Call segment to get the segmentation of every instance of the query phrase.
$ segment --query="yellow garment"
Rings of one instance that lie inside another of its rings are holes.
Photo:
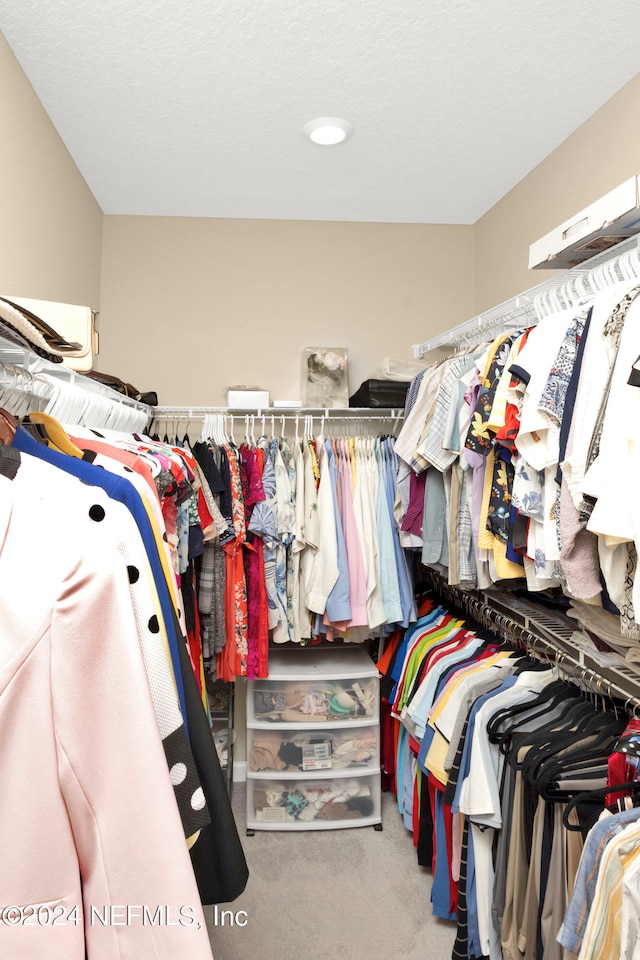
[[[524,331],[513,343],[498,382],[486,427],[496,434],[505,424],[506,410],[509,386],[513,376],[510,371],[510,367],[517,357],[522,347],[522,343],[525,335]]]
[[[435,730],[434,736],[425,760],[425,767],[436,776],[439,781],[445,785],[448,781],[448,773],[444,767],[450,744],[437,727],[437,720],[460,683],[470,676],[483,672],[494,664],[511,656],[510,651],[501,651],[481,661],[474,667],[467,669],[461,669],[447,684],[442,694],[434,705],[428,719],[428,725]]]
[[[357,474],[356,455],[355,446],[356,442],[354,437],[350,437],[348,441],[348,447],[354,491],[357,483]]]
[[[449,748],[449,743],[438,729],[434,734],[430,748],[425,759],[425,766],[445,787],[448,782],[448,772],[445,770],[444,765]]]
[[[486,528],[492,485],[495,454],[492,449],[487,457],[482,503],[479,520],[478,543],[480,548],[492,551],[496,574],[496,579],[521,579],[524,575],[523,567],[507,559],[506,553],[507,545]]]
[[[507,544],[502,541],[498,538],[494,537],[493,556],[497,578],[500,579],[516,579],[524,577],[524,571],[522,566],[511,561],[506,557]]]

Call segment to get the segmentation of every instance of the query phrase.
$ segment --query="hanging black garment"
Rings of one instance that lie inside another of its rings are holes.
[[[181,641],[179,647],[191,748],[211,819],[211,823],[200,831],[198,838],[189,851],[202,903],[207,905],[227,903],[236,899],[244,891],[249,875],[248,867],[238,833],[224,777],[186,647]],[[176,625],[179,637],[181,633],[180,627]]]
[[[192,449],[193,454],[204,474],[213,495],[222,493],[225,489],[225,485],[208,443],[200,441],[193,444]]]
[[[418,865],[432,869],[434,851],[433,842],[434,828],[429,793],[426,776],[423,776],[422,771],[418,770],[418,774],[423,777],[422,789],[420,795],[419,833],[417,847]]]

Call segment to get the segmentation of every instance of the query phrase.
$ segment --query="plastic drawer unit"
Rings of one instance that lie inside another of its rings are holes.
[[[381,830],[379,696],[379,677],[375,666],[365,650],[351,647],[332,650],[304,648],[271,652],[269,678],[247,683],[247,834],[255,830],[312,830],[373,826]]]

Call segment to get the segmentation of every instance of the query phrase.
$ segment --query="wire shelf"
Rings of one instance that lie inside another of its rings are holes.
[[[598,290],[614,282],[632,278],[633,272],[640,280],[640,237],[633,236],[569,270],[561,272],[524,292],[422,343],[412,345],[414,357],[418,359],[437,348],[445,346],[456,346],[485,339],[487,334],[497,335],[501,332],[535,325],[541,317],[552,309],[568,309],[581,299],[593,296]]]

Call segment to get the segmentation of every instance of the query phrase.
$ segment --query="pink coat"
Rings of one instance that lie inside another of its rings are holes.
[[[209,940],[154,713],[131,604],[131,594],[121,563],[111,556],[82,503],[60,503],[59,512],[20,490],[19,485],[0,476],[0,772],[0,956],[18,960],[85,960],[110,960],[211,960]]]

